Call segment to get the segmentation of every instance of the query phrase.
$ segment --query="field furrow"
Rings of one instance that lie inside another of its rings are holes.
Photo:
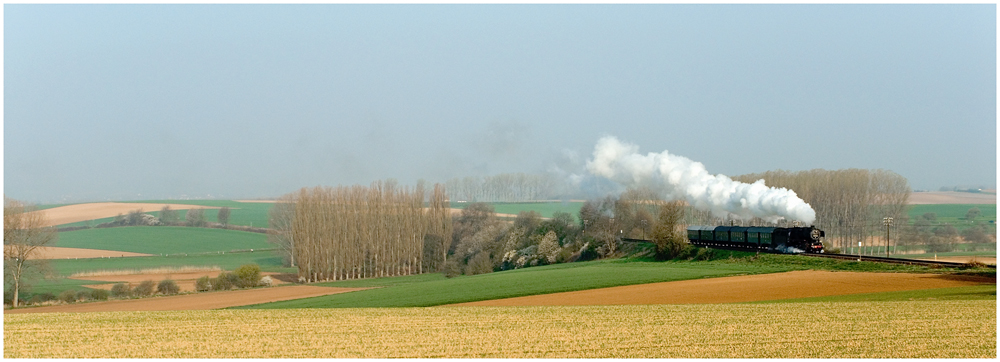
[[[996,358],[996,302],[992,300],[941,301],[769,304],[517,307],[463,307],[441,308],[247,310],[4,315],[4,358],[285,358],[308,357],[331,358],[565,358]]]

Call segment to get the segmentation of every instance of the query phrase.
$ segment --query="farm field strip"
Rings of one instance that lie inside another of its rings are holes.
[[[175,210],[184,210],[198,208],[212,209],[217,207],[182,204],[166,203],[129,203],[104,202],[100,203],[94,203],[78,204],[63,206],[35,211],[44,213],[49,221],[48,225],[52,226],[110,217],[113,217],[119,214],[126,214],[131,211],[138,209],[148,212],[158,211],[166,205]]]
[[[42,260],[61,259],[99,258],[128,257],[151,256],[151,254],[147,254],[119,251],[79,248],[57,247],[39,247],[35,254],[28,259]]]
[[[109,284],[98,284],[86,285],[87,288],[111,290],[115,283],[128,283],[131,288],[146,280],[157,281],[168,279],[173,280],[180,289],[181,292],[191,292],[195,291],[196,279],[203,277],[216,278],[222,271],[203,271],[201,272],[171,273],[151,274],[113,275],[100,276],[78,277],[72,277],[69,279],[101,282],[105,282]],[[272,284],[275,285],[287,284],[288,283],[272,277]],[[269,272],[263,272],[260,276],[273,276],[279,273]]]
[[[265,234],[242,231],[206,228],[197,228],[178,226],[129,226],[131,227],[100,228],[61,232],[54,246],[99,249],[151,254],[205,253],[238,250],[275,248],[268,242]]]
[[[780,273],[688,280],[604,288],[455,304],[449,306],[518,306],[670,304],[732,303],[896,291],[960,287],[990,283],[996,280],[981,278],[960,278],[929,274],[833,272],[808,270]]]
[[[912,192],[907,203],[911,205],[962,204],[996,204],[996,193],[976,193],[948,191],[943,192],[939,191],[937,192]]]
[[[3,315],[14,314],[50,314],[96,312],[123,311],[183,311],[217,309],[250,304],[311,297],[356,291],[362,288],[338,288],[301,285],[285,286],[202,293],[107,301],[12,309],[5,310]]]
[[[182,312],[128,312],[57,314],[4,314],[4,358],[485,358],[996,358],[996,300],[950,301],[880,302],[837,303],[679,305],[550,307],[488,307],[186,311]]]

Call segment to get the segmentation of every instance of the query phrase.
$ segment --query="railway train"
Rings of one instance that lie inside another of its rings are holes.
[[[814,227],[741,227],[731,226],[689,226],[687,230],[689,242],[694,245],[712,247],[720,247],[734,249],[740,249],[787,253],[824,253],[824,248],[822,242],[825,232]]]

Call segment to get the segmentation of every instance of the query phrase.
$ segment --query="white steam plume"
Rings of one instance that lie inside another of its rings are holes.
[[[638,153],[638,146],[620,142],[616,137],[606,136],[597,141],[592,160],[587,160],[587,169],[595,175],[605,177],[626,186],[645,185],[663,190],[669,199],[686,201],[697,209],[710,211],[716,217],[731,217],[746,220],[758,217],[773,223],[783,218],[811,225],[815,220],[815,211],[791,190],[765,186],[763,179],[750,184],[735,181],[723,175],[710,175],[702,163],[693,161],[683,156],[671,155],[667,151],[642,155]]]

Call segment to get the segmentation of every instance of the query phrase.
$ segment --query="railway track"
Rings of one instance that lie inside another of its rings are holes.
[[[968,263],[938,261],[915,259],[893,258],[873,256],[825,253],[818,254],[810,253],[787,254],[766,250],[759,250],[758,252],[765,253],[791,255],[800,255],[810,257],[830,258],[834,259],[890,263],[912,265],[935,266],[939,267],[958,268],[967,267]],[[722,245],[699,245],[699,247],[709,247],[715,249],[752,252],[756,250],[744,248],[732,247]],[[639,239],[623,238],[622,240],[626,242],[649,242],[649,240]],[[991,265],[987,264],[986,267],[996,269],[996,265]]]
[[[930,266],[949,267],[953,268],[958,267],[967,267],[968,263],[953,262],[937,261],[914,259],[893,258],[872,256],[843,254],[822,253],[822,254],[803,253],[798,255],[828,258],[844,260],[850,260],[901,264]],[[987,267],[996,269],[996,265],[986,265]]]

